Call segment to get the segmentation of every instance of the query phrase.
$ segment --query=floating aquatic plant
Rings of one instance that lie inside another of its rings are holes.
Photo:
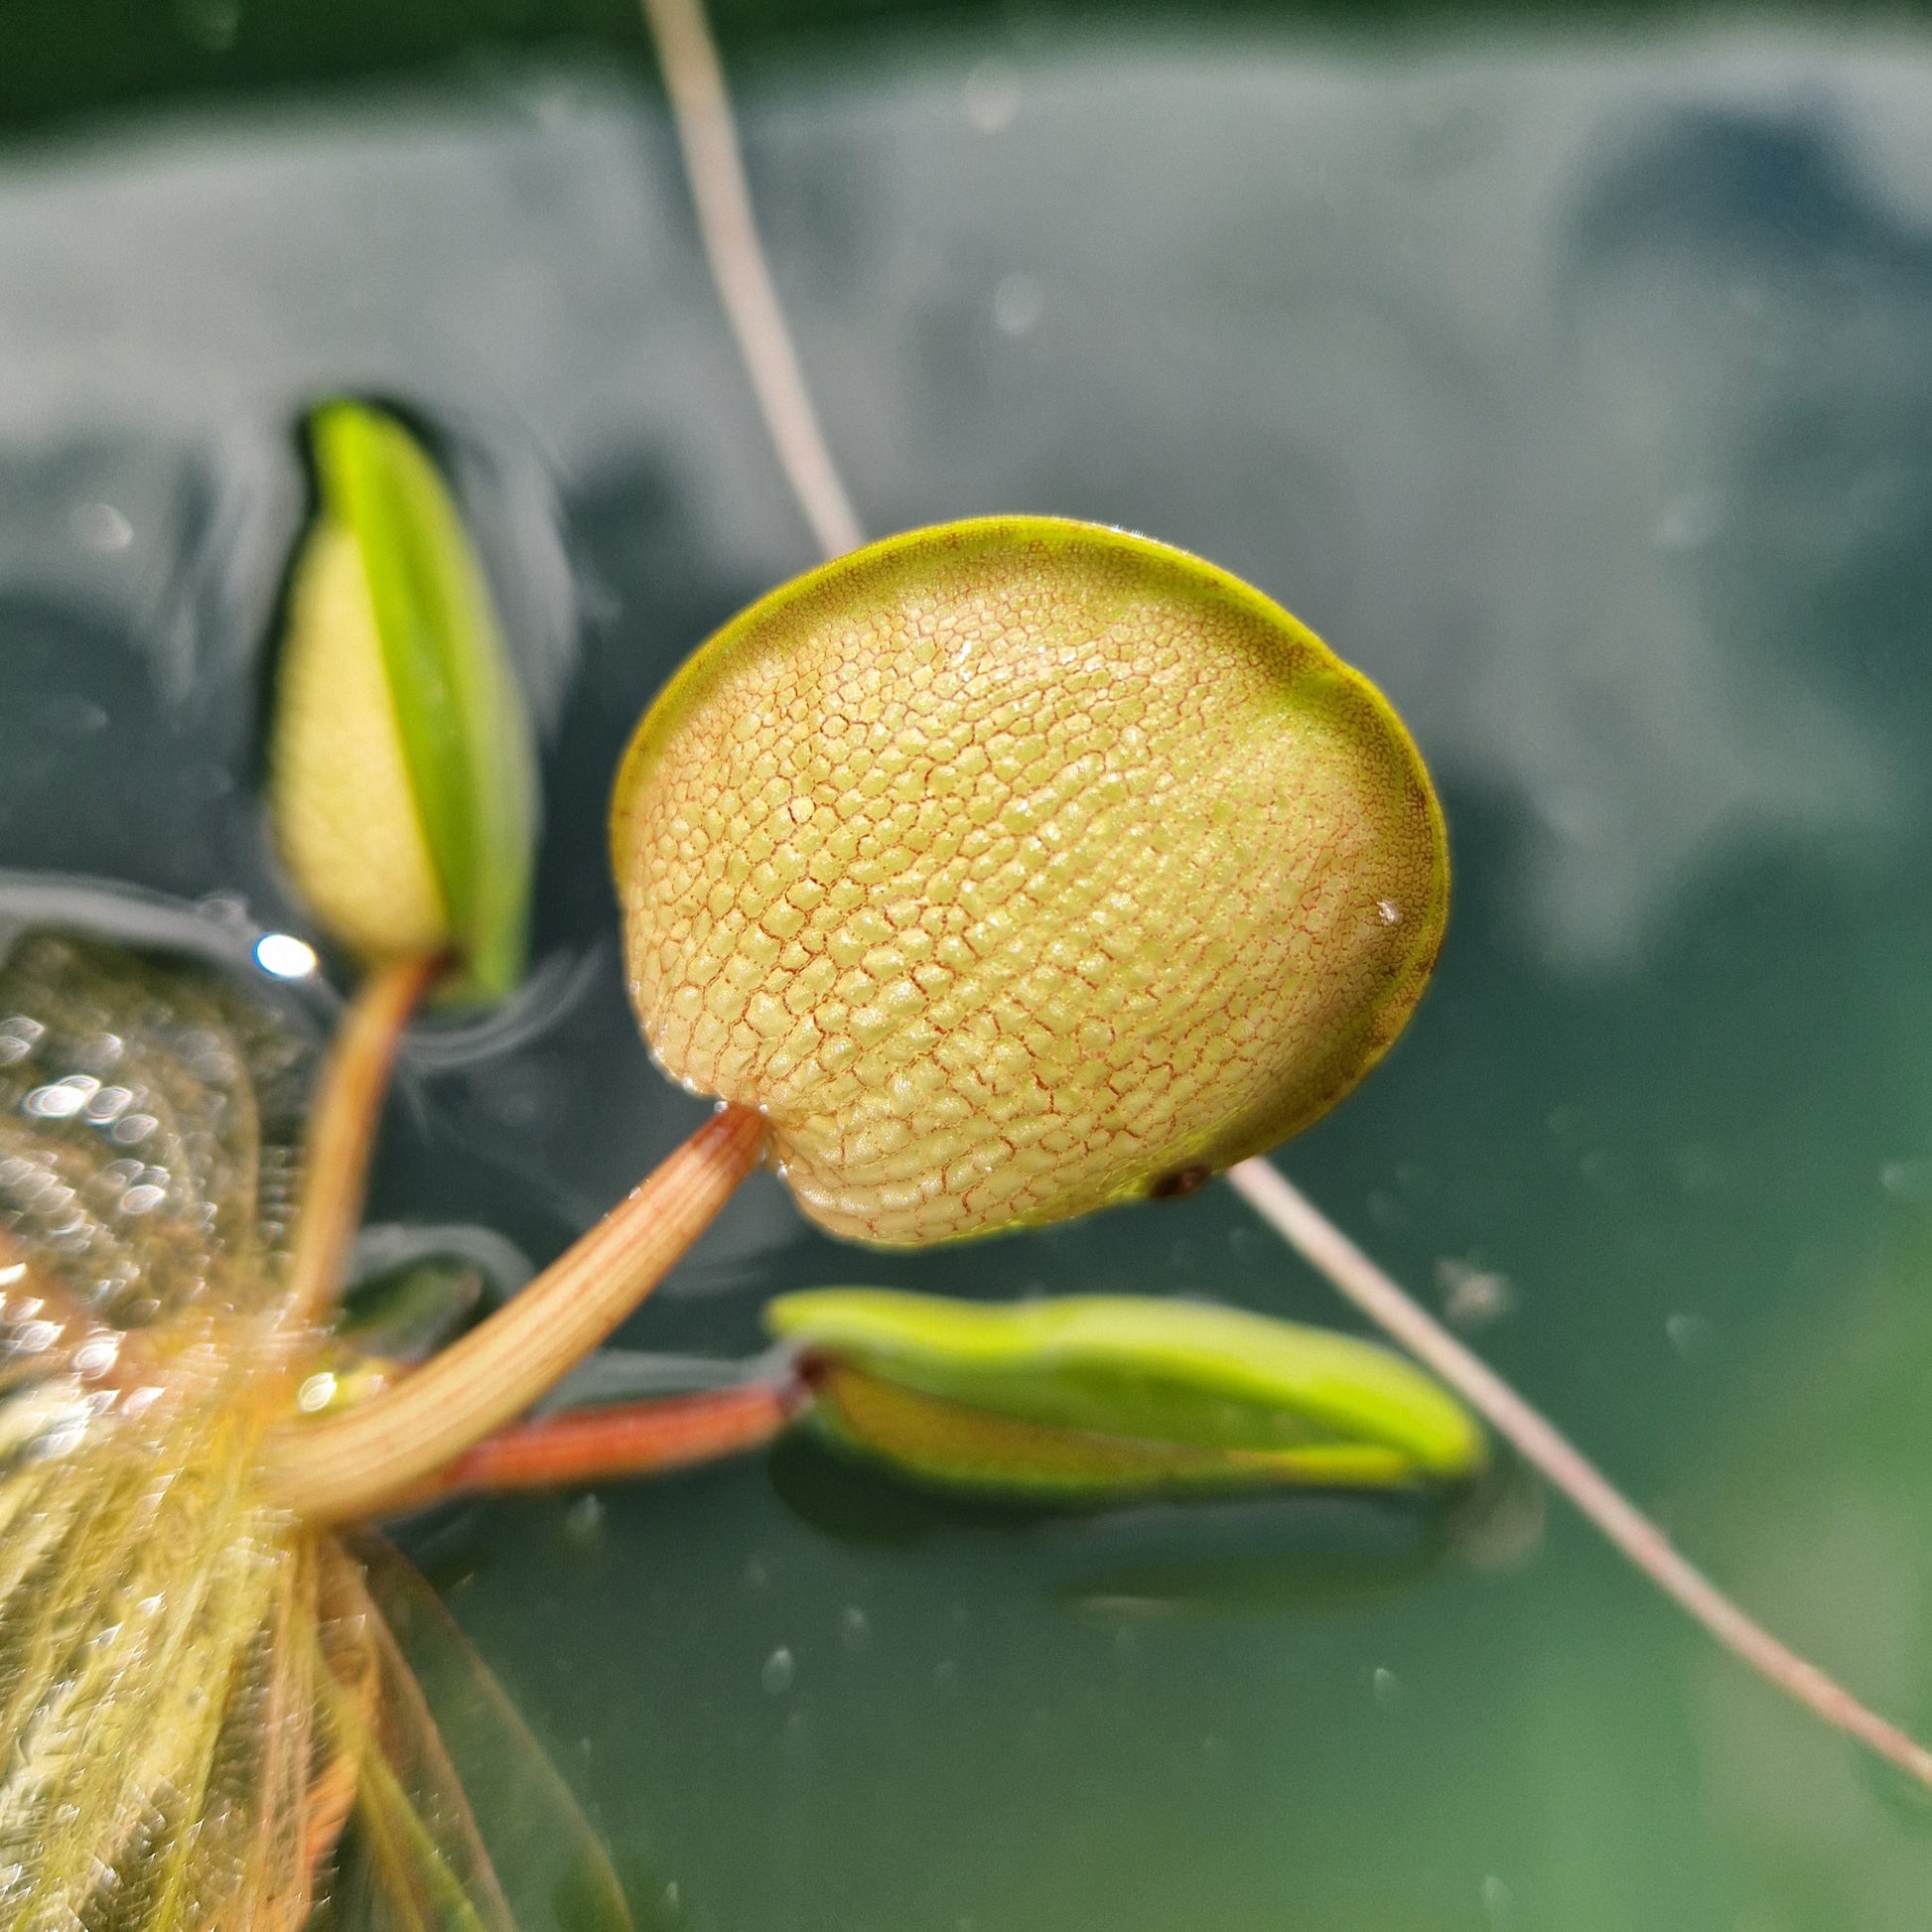
[[[387,1392],[271,1445],[285,1495],[306,1514],[343,1519],[393,1503],[524,1410],[630,1311],[768,1148],[806,1212],[846,1237],[901,1245],[1030,1226],[1135,1196],[1177,1191],[1308,1122],[1372,1066],[1413,1009],[1437,953],[1448,899],[1443,822],[1420,758],[1387,704],[1285,612],[1196,558],[1120,532],[1047,519],[1001,519],[928,530],[878,545],[774,593],[701,648],[646,716],[618,776],[611,828],[631,988],[646,1036],[671,1073],[728,1103],[618,1211],[498,1314]]]
[[[326,929],[370,966],[311,1096],[283,1032],[210,975],[153,969],[71,938],[30,941],[8,963],[10,1096],[13,1372],[0,1506],[16,1529],[0,1574],[0,1682],[17,1747],[0,1789],[0,1899],[15,1923],[298,1924],[324,1900],[426,1925],[503,1922],[507,1907],[369,1576],[396,1574],[329,1530],[449,1491],[662,1466],[767,1440],[806,1400],[786,1376],[665,1404],[516,1423],[665,1273],[768,1149],[812,1215],[846,1235],[898,1244],[996,1232],[1184,1187],[1316,1115],[1373,1064],[1415,1005],[1439,944],[1447,896],[1443,821],[1414,746],[1376,693],[1277,607],[1196,559],[1117,532],[1040,519],[986,521],[895,539],[771,595],[698,653],[644,720],[616,787],[613,850],[639,1022],[669,1069],[727,1103],[632,1195],[512,1301],[419,1364],[421,1322],[449,1286],[397,1283],[336,1319],[387,1077],[410,1012],[453,963],[467,993],[505,993],[518,965],[528,858],[527,744],[475,562],[435,471],[393,420],[336,404],[314,426],[324,509],[297,565],[272,730],[271,810],[292,877]],[[1382,1352],[1206,1311],[1080,1308],[1005,1317],[1002,1372],[963,1374],[969,1316],[926,1310],[889,1350],[876,1304],[869,1347],[831,1344],[821,1302],[809,1356],[833,1425],[914,1462],[907,1395],[941,1403],[985,1481],[1103,1494],[1241,1479],[1394,1482],[1465,1472],[1479,1445],[1455,1407]]]

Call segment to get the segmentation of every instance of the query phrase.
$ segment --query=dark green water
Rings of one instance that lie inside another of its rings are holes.
[[[997,508],[1128,522],[1251,575],[1386,684],[1444,781],[1460,880],[1443,975],[1403,1045],[1359,1094],[1283,1157],[1298,1180],[1430,1300],[1488,1306],[1475,1339],[1776,1628],[1923,1733],[1932,1721],[1932,39],[1904,28],[1727,24],[1582,38],[1507,24],[1369,42],[1241,27],[1050,33],[966,16],[945,37],[761,67],[745,104],[753,182],[835,446],[875,530]],[[1448,1521],[1320,1499],[1194,1519],[1028,1523],[943,1515],[797,1453],[654,1485],[476,1510],[417,1525],[410,1540],[612,1840],[646,1922],[733,1932],[1902,1932],[1932,1923],[1932,1811],[1715,1654],[1564,1513],[1512,1484]],[[548,976],[528,1027],[417,1065],[377,1183],[380,1220],[487,1223],[539,1260],[561,1248],[698,1116],[648,1068],[623,1013],[602,858],[602,797],[627,726],[673,663],[742,602],[810,561],[704,281],[665,124],[628,69],[524,55],[440,79],[94,122],[0,156],[0,863],[115,877],[297,923],[264,862],[252,746],[262,650],[303,492],[289,427],[306,399],[345,386],[402,398],[446,429],[546,722],[548,823],[538,930]],[[639,1347],[748,1351],[772,1291],[848,1279],[993,1295],[1100,1288],[1201,1293],[1324,1320],[1345,1317],[1222,1189],[1058,1232],[909,1260],[837,1250],[760,1182],[630,1328]]]

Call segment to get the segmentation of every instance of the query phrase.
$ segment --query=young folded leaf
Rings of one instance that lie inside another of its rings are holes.
[[[1062,1298],[1016,1305],[984,1305],[885,1290],[834,1289],[783,1296],[766,1308],[767,1326],[800,1350],[821,1425],[846,1446],[920,1478],[989,1493],[1079,1500],[1288,1484],[1381,1488],[1465,1478],[1482,1466],[1486,1447],[1477,1426],[1449,1394],[1405,1360],[1367,1341],[1227,1308],[1133,1297]]]
[[[317,411],[310,425],[322,507],[295,566],[272,718],[269,797],[275,840],[296,886],[328,933],[366,964],[448,952],[456,969],[445,996],[487,1002],[512,990],[521,973],[538,806],[530,729],[484,580],[449,491],[422,449],[396,420],[358,404],[339,401]]]
[[[1448,871],[1444,821],[1416,748],[1382,697],[1281,608],[1197,558],[1118,531],[1047,518],[996,518],[916,532],[863,549],[773,592],[703,646],[645,714],[619,775],[611,823],[632,995],[652,1051],[686,1085],[764,1113],[780,1167],[806,1213],[836,1235],[902,1246],[1053,1221],[1136,1195],[1180,1191],[1303,1127],[1354,1085],[1394,1039],[1427,984],[1447,918]]]

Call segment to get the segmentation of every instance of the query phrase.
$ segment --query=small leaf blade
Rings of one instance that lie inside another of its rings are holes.
[[[782,1297],[766,1310],[767,1325],[802,1351],[818,1389],[822,1424],[843,1443],[930,1480],[1008,1493],[1112,1496],[1282,1483],[1381,1487],[1462,1479],[1482,1465],[1484,1441],[1465,1411],[1420,1370],[1387,1350],[1352,1337],[1230,1309],[1130,1297],[1059,1298],[1024,1305],[988,1306],[884,1290],[832,1289]]]

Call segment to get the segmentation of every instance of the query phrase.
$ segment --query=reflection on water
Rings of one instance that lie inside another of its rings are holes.
[[[1115,1614],[1342,1608],[1370,1602],[1419,1580],[1464,1541],[1473,1544],[1506,1515],[1526,1485],[1512,1471],[1452,1505],[1428,1495],[1271,1494],[1096,1510],[972,1500],[890,1476],[799,1431],[772,1449],[767,1469],[774,1491],[797,1515],[825,1534],[860,1547],[923,1550],[948,1538],[1018,1539],[1028,1544],[1043,1586],[1068,1602]]]
[[[1921,113],[1932,55],[1893,45],[1849,58],[1747,43],[1652,55],[1502,55],[1401,63],[1110,53],[908,73],[847,90],[824,78],[752,106],[777,259],[837,435],[876,528],[990,506],[1075,510],[1191,542],[1280,591],[1395,688],[1448,771],[1514,791],[1530,812],[1528,912],[1548,946],[1586,959],[1627,950],[1716,852],[1771,829],[1857,827],[1894,809],[1908,755],[1815,658],[1851,596],[1863,604],[1859,671],[1904,673],[1928,549],[1921,487],[1932,410],[1922,348],[1932,291],[1932,154]],[[284,430],[303,401],[337,386],[395,392],[454,419],[540,697],[555,693],[577,621],[620,630],[634,660],[637,572],[674,568],[709,617],[802,561],[802,541],[729,360],[657,117],[608,86],[558,79],[483,100],[166,138],[16,167],[0,219],[11,282],[0,306],[0,419],[13,446],[0,556],[10,582],[133,616],[172,668],[228,666],[259,630],[299,496]],[[574,561],[556,547],[552,477],[586,519]],[[645,688],[680,638],[647,638]]]
[[[1439,988],[1390,1065],[1293,1153],[1302,1180],[1563,1418],[1783,1630],[1922,1730],[1932,1725],[1922,1364],[1932,1124],[1926,614],[1932,606],[1932,43],[1790,33],[1618,46],[971,45],[859,72],[787,71],[747,104],[752,171],[832,434],[874,529],[997,507],[1097,515],[1191,545],[1268,586],[1389,686],[1446,781],[1463,887]],[[1013,1525],[943,1519],[791,1457],[643,1488],[470,1511],[422,1528],[421,1549],[671,1925],[1009,1932],[1540,1927],[1889,1932],[1923,1920],[1932,1839],[1920,1811],[1708,1651],[1574,1525],[1514,1491],[1465,1521],[1304,1499],[1266,1516]],[[159,128],[0,162],[0,862],[114,877],[202,901],[230,946],[305,929],[268,867],[253,790],[260,665],[305,488],[290,427],[315,395],[347,387],[401,398],[444,434],[544,721],[547,788],[537,990],[514,1014],[417,1053],[371,1208],[380,1223],[483,1227],[540,1260],[625,1188],[698,1111],[647,1069],[619,986],[600,820],[617,748],[667,669],[712,623],[809,558],[709,296],[659,111],[600,77],[536,73],[494,89]],[[1333,1308],[1219,1192],[1024,1239],[885,1263],[808,1235],[772,1184],[751,1188],[628,1337],[658,1350],[749,1354],[765,1295],[831,1279],[1002,1296],[1080,1288],[1202,1293],[1328,1320]]]
[[[1923,1202],[1910,1224],[1893,1232],[1863,1280],[1849,1279],[1831,1330],[1811,1335],[1778,1365],[1782,1398],[1777,1418],[1739,1435],[1696,1499],[1700,1531],[1725,1558],[1735,1580],[1801,1642],[1829,1641],[1846,1666],[1893,1708],[1922,1714],[1932,1707],[1932,1566],[1920,1528],[1932,1503],[1932,1430],[1921,1371],[1932,1354],[1932,1249]],[[1722,1673],[1706,1670],[1694,1686],[1715,1810],[1747,1850],[1749,1884],[1765,1924],[1838,1922],[1898,1932],[1922,1923],[1932,1811],[1921,1792],[1843,1755],[1804,1752],[1772,1714]],[[1782,1901],[1800,1900],[1811,1916],[1794,1916]]]

